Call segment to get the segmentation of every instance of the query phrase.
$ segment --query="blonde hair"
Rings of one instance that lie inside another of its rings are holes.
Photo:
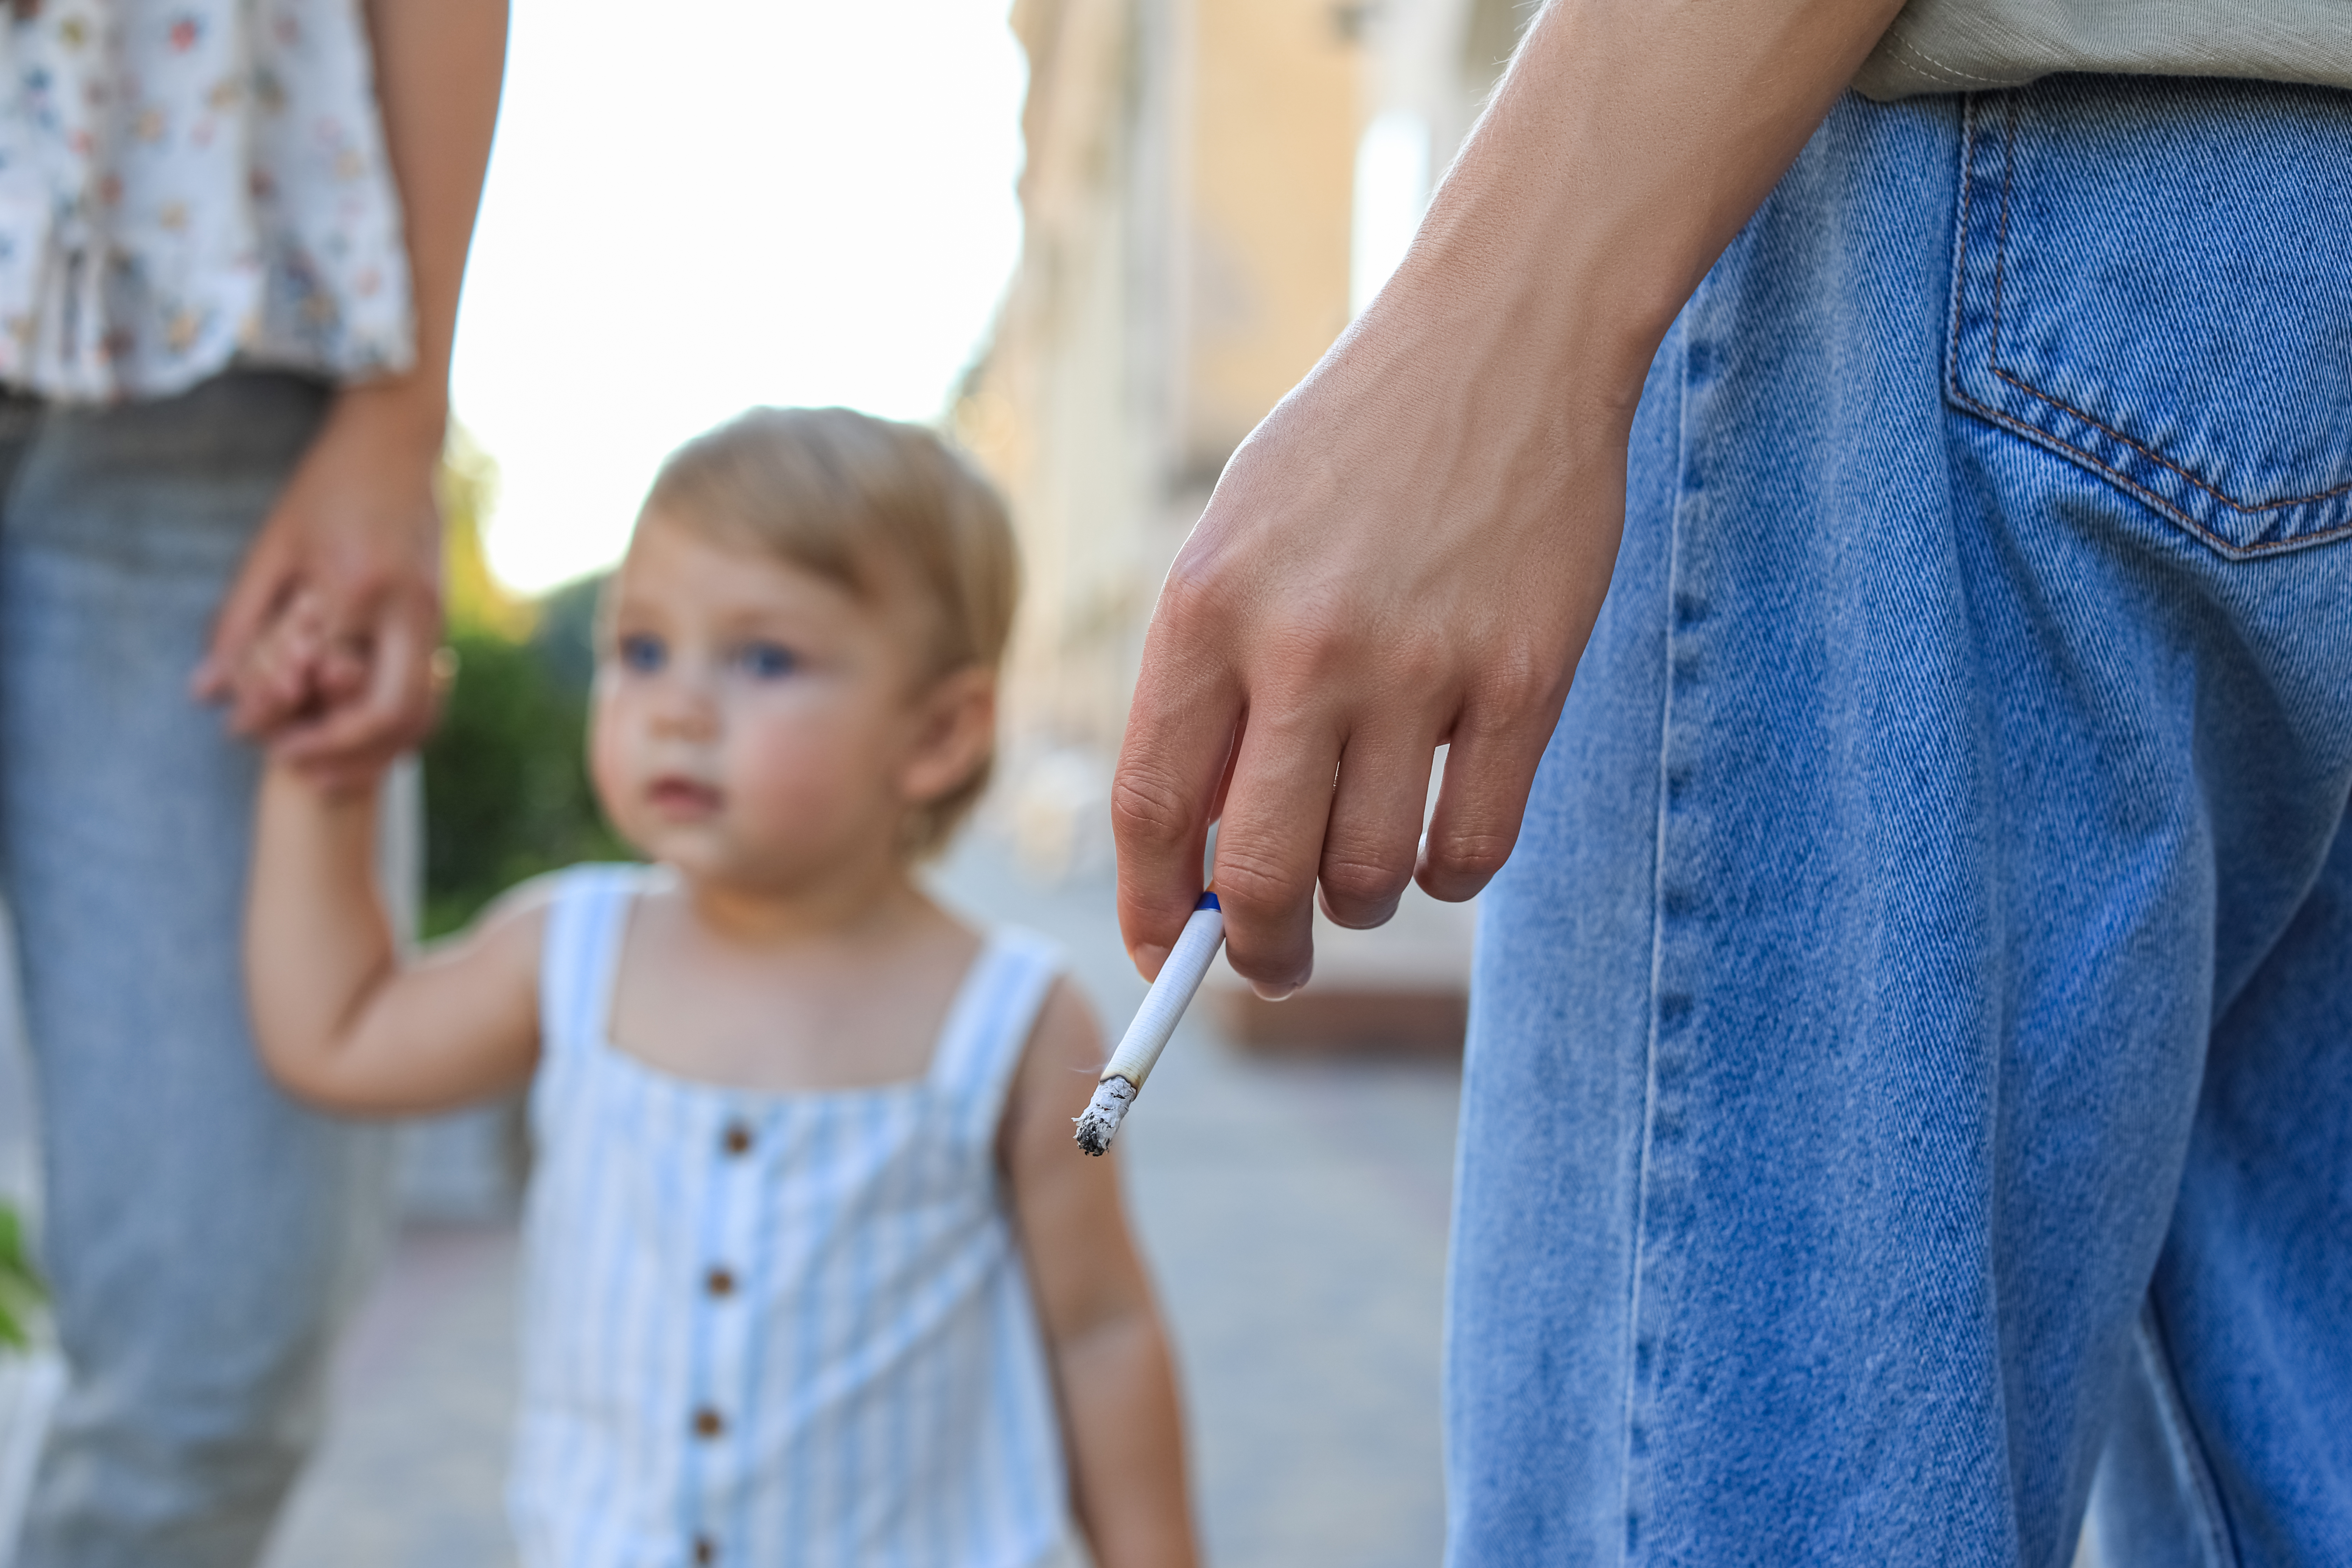
[[[645,501],[639,521],[655,514],[771,552],[871,601],[882,592],[889,566],[899,566],[931,614],[922,679],[926,686],[964,668],[998,669],[1010,632],[1019,592],[1019,558],[1005,507],[987,480],[936,435],[919,426],[874,418],[845,408],[754,408],[686,444],[666,460]],[[950,791],[918,807],[908,824],[905,853],[911,861],[940,851],[985,789],[993,763],[993,742],[969,775]]]

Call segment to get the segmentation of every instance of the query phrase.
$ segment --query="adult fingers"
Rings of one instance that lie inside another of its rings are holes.
[[[1414,878],[1431,897],[1460,902],[1478,893],[1502,868],[1514,847],[1535,775],[1560,706],[1554,700],[1548,711],[1494,724],[1467,721],[1456,726],[1447,755],[1439,797],[1420,850]]]
[[[256,639],[297,584],[299,563],[295,552],[278,529],[264,527],[217,610],[205,654],[191,677],[191,690],[200,700],[215,701],[229,696],[237,674]]]
[[[364,693],[376,674],[372,635],[362,631],[324,641],[317,658],[312,678],[320,700],[331,707]]]
[[[230,705],[226,721],[233,732],[248,737],[259,737],[293,718],[310,700],[310,668],[307,652],[293,640],[265,637],[244,658],[226,693]]]
[[[1130,712],[1111,792],[1111,811],[1118,868],[1118,915],[1128,952],[1140,973],[1153,978],[1199,898],[1206,836],[1241,719],[1237,696],[1223,664],[1179,655],[1155,659],[1150,648]],[[1155,621],[1150,641],[1165,644],[1178,639]]]
[[[1312,899],[1340,751],[1337,735],[1321,714],[1253,711],[1240,741],[1214,851],[1214,879],[1224,917],[1225,952],[1230,965],[1265,996],[1283,996],[1305,984],[1312,969]]]
[[[226,695],[230,703],[227,722],[233,732],[262,739],[320,700],[320,661],[325,649],[324,622],[318,598],[297,584],[291,586],[272,617],[247,646],[247,653],[230,677]]]
[[[1412,879],[1427,794],[1429,770],[1434,742],[1422,737],[1379,736],[1360,731],[1349,737],[1340,758],[1318,871],[1323,909],[1337,925],[1358,929],[1380,925],[1392,916],[1404,888]]]
[[[330,708],[319,721],[288,735],[279,754],[296,765],[329,773],[379,765],[419,740],[430,728],[435,704],[431,661],[439,620],[429,606],[409,598],[385,605],[372,638],[368,684],[356,695]]]

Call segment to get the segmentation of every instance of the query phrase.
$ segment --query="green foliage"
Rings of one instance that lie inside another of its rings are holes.
[[[545,659],[556,683],[585,701],[593,678],[596,615],[607,577],[599,574],[560,586],[535,602],[536,629],[531,641]]]
[[[439,727],[424,755],[426,828],[425,936],[434,937],[459,929],[496,895],[530,877],[583,860],[625,858],[626,852],[604,823],[593,801],[584,765],[589,624],[594,584],[563,589],[543,605],[537,636],[520,641],[483,624],[454,626],[448,639],[458,658],[457,678]]]
[[[26,1252],[20,1218],[11,1207],[0,1204],[0,1344],[21,1350],[28,1346],[27,1318],[45,1300],[45,1292]]]

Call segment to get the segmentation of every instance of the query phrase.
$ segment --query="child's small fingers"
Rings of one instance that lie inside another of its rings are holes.
[[[270,649],[261,668],[260,674],[268,688],[282,700],[298,701],[315,678],[318,657],[316,648],[300,639],[291,638]]]
[[[431,681],[432,632],[437,630],[437,616],[428,608],[421,611],[412,606],[383,618],[370,640],[363,685],[351,696],[331,699],[318,722],[289,741],[289,757],[331,764],[344,758],[362,767],[374,768],[422,737],[430,726],[436,710]]]
[[[373,650],[363,639],[345,638],[330,641],[322,639],[314,661],[314,679],[323,699],[331,703],[340,702],[367,690],[373,676]]]
[[[290,689],[268,681],[248,679],[239,680],[232,689],[232,701],[226,722],[233,732],[251,738],[262,737],[281,727],[297,710],[301,698],[299,688]]]
[[[324,605],[313,591],[297,590],[241,647],[233,665],[220,673],[216,693],[230,704],[226,721],[232,731],[249,736],[265,736],[281,729],[315,698],[318,665],[325,646]]]
[[[267,640],[248,645],[227,679],[226,692],[229,704],[227,719],[232,727],[241,731],[286,702],[289,674],[283,656]]]
[[[289,660],[274,672],[270,687],[271,693],[278,704],[289,711],[299,710],[309,699],[310,682],[308,669],[304,664]]]

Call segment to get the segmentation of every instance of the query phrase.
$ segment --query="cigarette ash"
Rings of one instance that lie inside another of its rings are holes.
[[[1119,1124],[1139,1092],[1137,1086],[1122,1076],[1111,1076],[1101,1079],[1085,1112],[1075,1120],[1076,1126],[1076,1140],[1086,1154],[1097,1156],[1106,1153]]]

